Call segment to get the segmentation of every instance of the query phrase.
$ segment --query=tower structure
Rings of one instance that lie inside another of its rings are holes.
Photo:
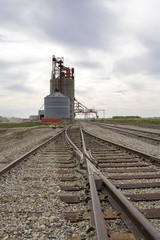
[[[63,64],[64,63],[64,59],[62,58],[56,58],[53,54],[52,59],[52,67],[50,83],[50,94],[52,94],[55,92],[59,92],[63,94],[69,98],[70,104],[70,120],[73,121],[74,121],[74,68],[65,67]]]

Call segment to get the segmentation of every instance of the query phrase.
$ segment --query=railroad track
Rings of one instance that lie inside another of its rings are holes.
[[[109,129],[114,131],[119,132],[124,135],[131,136],[142,139],[144,141],[148,141],[153,144],[157,144],[156,145],[160,143],[160,133],[156,132],[147,131],[138,129],[130,128],[126,127],[114,126],[109,124],[101,123],[92,123],[92,125],[96,125],[106,129]]]
[[[68,212],[71,213],[77,208],[79,212],[78,216],[81,218],[81,214],[88,211],[88,205],[85,201],[85,187],[87,182],[84,176],[84,170],[79,170],[79,162],[65,138],[63,130],[62,132],[31,151],[27,153],[1,170],[0,177],[1,175],[1,194],[0,198],[1,204],[1,214],[2,212],[1,222],[0,239],[10,239],[14,240],[25,239],[72,239],[72,235],[78,235],[82,239],[86,239],[85,235],[87,230],[86,222],[80,222],[74,226],[68,219]],[[89,223],[88,218],[87,221]]]
[[[86,132],[84,133],[89,136],[86,140],[87,144],[87,148],[85,145],[85,148],[91,149],[93,153],[92,162],[96,159],[98,160],[98,166],[105,174],[118,188],[123,189],[134,189],[134,194],[124,194],[133,201],[138,201],[144,204],[145,201],[150,199],[151,203],[151,209],[139,209],[149,218],[155,218],[160,219],[160,209],[159,207],[160,193],[157,193],[160,186],[160,182],[154,182],[154,179],[159,178],[160,174],[159,169],[155,169],[155,166],[152,167],[151,164],[142,161],[142,157],[143,158],[148,156],[140,152],[130,151],[139,156],[130,156],[130,153],[126,153],[126,148],[124,147],[121,151],[119,150],[122,146],[108,142],[108,143],[104,140],[97,138]],[[105,197],[110,198],[111,205],[115,201],[113,196],[108,196],[110,195],[106,192],[113,191],[108,189],[106,190],[103,189],[102,191]],[[93,172],[105,180],[107,184],[110,184],[101,173],[97,169],[93,168]],[[123,180],[126,182],[128,178],[132,183],[128,184],[116,184],[116,178],[121,181]],[[147,193],[149,188],[150,193],[139,194],[135,194],[137,189],[145,189]],[[120,211],[121,206],[117,207],[118,203],[115,203],[118,212],[120,212],[123,217],[123,211],[124,210]],[[141,183],[133,184],[134,179],[140,179]],[[145,183],[147,179],[151,179],[153,183]],[[155,204],[155,210],[152,205],[157,199],[158,200]],[[124,232],[121,237],[125,240]],[[152,239],[148,232],[148,239]],[[140,175],[134,176],[137,171]],[[119,235],[114,237],[114,239],[118,239]],[[127,175],[122,175],[126,170]],[[126,235],[126,239],[130,239],[130,237]],[[156,224],[159,225],[159,220],[157,220]],[[87,159],[91,158],[89,157],[87,152]],[[135,236],[139,239],[141,236]],[[98,239],[102,239],[101,235]],[[131,230],[133,221],[130,227]],[[157,158],[157,165],[159,161]],[[121,175],[117,176],[119,172]],[[123,205],[122,201],[120,205]],[[156,191],[153,190],[155,188],[156,188]],[[146,207],[148,208],[149,203]],[[148,157],[151,159],[151,156]],[[149,173],[152,172],[152,175]],[[110,177],[110,173],[112,173]],[[116,175],[114,179],[115,173]],[[143,235],[143,239],[145,239]]]
[[[154,182],[155,176],[159,176],[160,172],[157,167],[150,164],[142,162],[141,158],[133,156],[118,147],[89,135],[89,133],[80,131],[79,126],[72,126],[64,136],[64,131],[58,134],[43,145],[24,156],[7,168],[3,169],[1,173],[1,187],[2,217],[3,231],[0,235],[2,239],[70,239],[74,240],[87,239],[102,239],[160,239],[160,234],[156,229],[158,220],[154,220],[155,228],[140,214],[120,192],[125,195],[132,201],[126,192],[126,188],[122,187],[118,181],[122,181],[124,179],[115,179],[125,176],[124,181],[131,175],[130,180],[134,177],[133,172],[138,172],[137,176],[142,173],[148,174],[147,170],[154,174],[154,177],[148,175],[147,179],[152,179]],[[150,201],[154,204],[155,211],[159,213],[158,205],[160,202],[160,197],[157,193],[158,198]],[[119,198],[120,193],[121,199],[120,206],[117,206],[116,198]],[[124,202],[128,204],[127,208],[129,213],[125,213],[124,208],[126,208]],[[111,182],[119,188],[119,192],[111,183]],[[132,221],[130,218],[131,209],[133,209],[132,216]],[[146,214],[145,208],[141,210]],[[135,215],[134,224],[133,223],[133,215]],[[157,191],[159,191],[159,185],[157,185]],[[156,219],[160,218],[157,213]],[[142,176],[136,178],[140,180]],[[114,198],[110,191],[114,193]],[[124,168],[127,172],[124,174]],[[106,176],[111,180],[109,182]],[[135,219],[138,214],[138,220]],[[153,185],[151,189],[155,189]]]

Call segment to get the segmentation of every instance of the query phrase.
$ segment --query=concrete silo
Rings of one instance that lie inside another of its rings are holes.
[[[74,121],[74,68],[65,67],[63,64],[64,60],[63,58],[55,58],[55,56],[52,56],[52,68],[50,84],[50,94],[52,94],[55,92],[59,92],[63,94],[69,98],[70,104],[70,114],[69,119],[70,121]]]

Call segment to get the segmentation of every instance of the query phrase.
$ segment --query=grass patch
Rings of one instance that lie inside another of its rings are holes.
[[[46,123],[36,122],[25,122],[21,123],[0,123],[0,128],[10,128],[25,127],[33,127],[37,126],[46,125]]]
[[[142,124],[155,124],[160,125],[160,119],[158,118],[142,118],[132,119],[118,118],[120,119],[116,118],[118,119],[100,119],[95,121],[99,121],[101,122],[116,123],[127,123]]]

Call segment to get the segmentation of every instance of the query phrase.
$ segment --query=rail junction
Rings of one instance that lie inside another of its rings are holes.
[[[150,155],[136,151],[103,139],[89,133],[78,124],[74,124],[67,128],[62,130],[56,135],[22,156],[5,167],[0,171],[1,183],[1,193],[2,231],[0,237],[3,239],[68,239],[75,240],[92,239],[105,240],[146,239],[150,240],[155,239],[160,239],[159,225],[160,221],[160,171],[159,167],[160,163],[160,159]]]
[[[103,128],[111,129],[111,130],[119,132],[125,135],[127,135],[143,139],[144,141],[148,141],[153,143],[152,144],[160,143],[160,133],[155,132],[154,133],[152,129],[152,131],[148,131],[140,129],[135,129],[131,127],[113,126],[115,125],[101,123],[97,123],[94,125],[97,125]]]

